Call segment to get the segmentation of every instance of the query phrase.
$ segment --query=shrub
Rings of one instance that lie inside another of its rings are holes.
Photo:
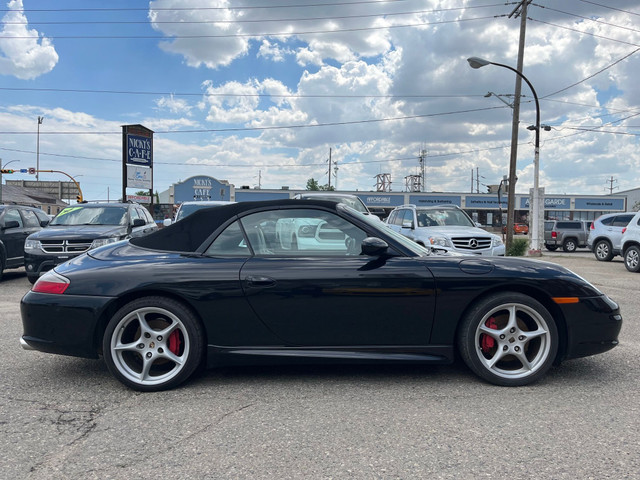
[[[506,256],[524,256],[527,251],[529,244],[528,239],[522,238],[515,239],[514,238],[506,252]]]

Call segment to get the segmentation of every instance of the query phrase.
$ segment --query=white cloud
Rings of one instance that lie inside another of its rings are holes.
[[[190,117],[191,113],[192,107],[186,100],[182,99],[176,99],[173,94],[168,97],[162,97],[155,100],[158,109],[163,110],[167,110],[175,114],[184,114]]]
[[[7,5],[9,10],[2,19],[2,28],[0,36],[9,38],[0,38],[0,74],[14,76],[20,79],[33,79],[49,72],[54,68],[58,61],[58,55],[50,40],[40,35],[37,30],[29,28],[23,6],[22,0],[11,0]]]

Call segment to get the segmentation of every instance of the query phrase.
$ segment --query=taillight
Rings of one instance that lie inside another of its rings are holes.
[[[622,234],[624,234],[627,229],[627,227],[624,227],[622,230]]]
[[[590,226],[590,230],[594,230],[595,229],[595,225],[593,224],[596,222],[592,222]]]
[[[551,233],[552,238],[557,238],[557,232],[553,231]]]
[[[33,286],[32,289],[33,292],[54,294],[64,294],[70,283],[69,279],[60,275],[53,271],[49,271],[39,278]]]

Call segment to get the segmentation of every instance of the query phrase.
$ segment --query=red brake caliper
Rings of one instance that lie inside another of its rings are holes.
[[[174,355],[179,355],[181,343],[180,335],[178,330],[175,330],[170,334],[168,343],[169,349]]]
[[[495,339],[490,336],[484,333],[481,337],[481,349],[483,353],[488,353],[495,345]],[[492,317],[490,317],[485,324],[486,327],[497,330],[498,328],[495,319]]]

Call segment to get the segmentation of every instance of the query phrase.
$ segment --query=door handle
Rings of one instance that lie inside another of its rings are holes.
[[[275,286],[276,282],[273,278],[265,276],[249,276],[245,278],[247,282],[250,286],[261,287],[268,287]]]

